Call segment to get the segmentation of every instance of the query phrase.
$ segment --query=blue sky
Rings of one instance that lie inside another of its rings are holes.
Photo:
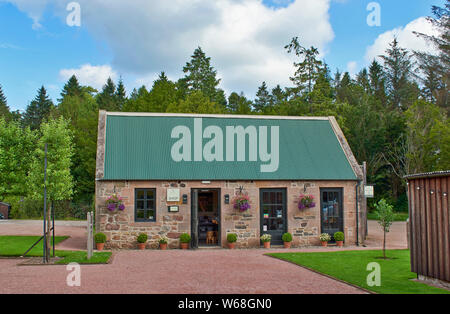
[[[410,48],[426,47],[410,36],[410,29],[425,28],[421,17],[428,16],[432,5],[443,5],[444,0],[378,0],[381,10],[381,25],[377,27],[368,27],[366,19],[369,12],[365,9],[371,1],[357,0],[263,0],[222,0],[217,2],[197,1],[197,5],[180,4],[179,9],[172,4],[138,0],[128,5],[116,4],[106,7],[99,1],[79,0],[81,11],[81,27],[71,27],[66,24],[67,12],[65,6],[71,1],[53,0],[0,0],[0,83],[7,97],[9,106],[14,110],[23,110],[35,96],[38,88],[43,84],[55,102],[67,77],[72,73],[80,73],[82,83],[94,85],[100,89],[103,81],[110,75],[117,81],[119,77],[123,78],[128,92],[143,84],[150,86],[160,71],[166,71],[171,79],[177,79],[183,75],[181,68],[199,44],[210,57],[222,80],[222,87],[228,92],[244,92],[247,97],[253,98],[258,86],[265,80],[271,88],[278,84],[289,86],[289,77],[292,73],[292,60],[282,48],[294,36],[299,36],[301,44],[319,46],[321,55],[330,66],[333,72],[337,69],[353,73],[365,66],[371,58],[384,49],[390,36],[398,35],[403,46]]]

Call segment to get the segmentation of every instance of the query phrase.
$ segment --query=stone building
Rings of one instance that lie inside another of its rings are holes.
[[[192,236],[191,247],[212,246],[226,247],[226,234],[234,233],[238,235],[237,247],[260,247],[260,235],[267,233],[272,235],[272,245],[282,244],[281,235],[287,231],[293,235],[292,246],[318,245],[320,233],[344,232],[346,245],[354,245],[363,240],[365,233],[363,187],[363,173],[352,153],[334,117],[297,117],[132,113],[120,113],[100,111],[99,117],[96,180],[96,230],[107,235],[107,248],[135,248],[137,234],[144,232],[149,235],[148,248],[157,248],[160,235],[169,237],[169,248],[179,248],[179,234],[188,233]],[[107,198],[114,194],[123,198],[124,209],[111,211],[107,206]],[[246,197],[251,207],[242,211],[234,206],[236,197]],[[306,196],[313,196],[314,204],[300,205],[301,200],[307,201]]]

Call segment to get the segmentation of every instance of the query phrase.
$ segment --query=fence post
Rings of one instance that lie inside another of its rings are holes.
[[[88,212],[87,215],[87,234],[88,232],[87,239],[87,259],[89,259],[92,257],[93,253],[93,214],[92,212]]]

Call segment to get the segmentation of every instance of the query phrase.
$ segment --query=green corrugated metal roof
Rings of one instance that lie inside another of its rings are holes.
[[[202,116],[203,130],[210,125],[218,126],[223,130],[224,144],[224,160],[226,155],[226,126],[255,126],[258,131],[260,126],[267,126],[269,136],[268,145],[270,153],[270,127],[279,126],[279,165],[276,172],[261,172],[260,166],[267,163],[260,161],[248,161],[248,149],[245,162],[229,161],[187,161],[175,162],[172,158],[171,153],[172,145],[179,140],[170,136],[174,127],[182,125],[190,128],[193,138],[194,134],[194,116],[133,116],[107,115],[104,173],[103,180],[314,180],[356,180],[356,177],[346,157],[328,119],[266,119]],[[204,146],[210,139],[203,139]]]

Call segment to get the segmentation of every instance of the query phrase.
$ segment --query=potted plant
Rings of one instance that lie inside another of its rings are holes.
[[[146,243],[148,239],[148,235],[145,233],[140,233],[137,238],[138,246],[138,247],[140,250],[144,250],[146,246]]]
[[[327,233],[323,233],[319,236],[320,242],[321,240],[321,244],[323,247],[327,247],[328,242],[331,240],[331,236]]]
[[[167,248],[168,243],[169,239],[165,236],[160,236],[159,242],[159,246],[161,250],[166,250]]]
[[[334,238],[338,246],[338,247],[342,247],[343,245],[344,237],[344,233],[342,232],[338,232],[334,233]]]
[[[291,246],[292,239],[292,235],[291,234],[287,232],[282,235],[282,239],[284,243],[284,248],[290,248]]]
[[[229,233],[227,236],[228,247],[229,249],[233,249],[235,248],[235,244],[237,240],[237,235],[233,233]]]
[[[96,233],[94,236],[94,240],[96,244],[96,246],[98,251],[102,251],[104,247],[106,240],[106,235],[103,233]]]
[[[263,234],[260,239],[261,239],[262,243],[263,241],[264,248],[270,248],[271,235],[269,234]]]
[[[301,209],[309,208],[313,208],[315,207],[314,196],[312,195],[302,195],[304,194],[300,195],[300,199],[298,204],[298,208]]]
[[[250,200],[248,195],[244,194],[241,194],[234,197],[233,201],[234,209],[239,209],[240,212],[244,212],[251,208],[250,204]]]
[[[180,243],[181,249],[187,249],[189,248],[189,244],[191,240],[191,236],[188,233],[184,233],[180,235]]]
[[[123,211],[125,208],[122,197],[116,194],[113,194],[109,196],[106,201],[107,209],[111,212],[113,212],[117,210]]]

